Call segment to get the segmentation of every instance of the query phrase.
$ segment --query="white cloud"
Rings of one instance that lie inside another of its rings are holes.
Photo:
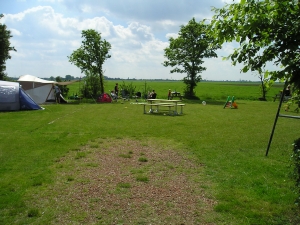
[[[12,37],[13,36],[20,36],[23,34],[21,32],[17,30],[12,28],[13,29],[10,29]]]
[[[241,1],[239,0],[222,0],[222,2],[229,4],[234,3],[238,3]]]
[[[23,74],[30,74],[41,77],[60,76],[64,77],[67,73],[77,77],[81,76],[80,70],[69,62],[67,57],[82,44],[81,30],[94,29],[101,33],[101,37],[113,45],[110,53],[112,57],[104,63],[105,76],[125,78],[166,78],[181,79],[185,75],[179,74],[169,74],[170,68],[165,68],[162,64],[164,60],[164,49],[169,46],[168,39],[172,37],[177,38],[180,25],[186,24],[194,15],[198,20],[211,16],[211,6],[221,7],[225,4],[220,0],[203,1],[195,0],[167,0],[163,1],[157,0],[145,0],[141,1],[133,0],[116,1],[108,0],[32,0],[29,8],[24,2],[24,9],[17,12],[7,10],[3,20],[12,33],[11,44],[16,47],[17,51],[11,53],[13,59],[7,60],[7,72],[9,76],[17,77]],[[242,76],[236,68],[232,67],[230,61],[225,62],[219,59],[210,59],[204,62],[207,69],[204,76],[223,79],[226,75],[229,79]],[[233,50],[234,44],[228,44],[220,51],[220,55],[226,56]],[[11,0],[6,3],[11,5],[11,10],[15,7],[12,3],[17,0]],[[222,66],[222,70],[217,70],[216,63]]]
[[[166,36],[167,39],[172,38],[170,37],[174,38],[178,38],[179,34],[178,36],[178,33],[167,33]]]

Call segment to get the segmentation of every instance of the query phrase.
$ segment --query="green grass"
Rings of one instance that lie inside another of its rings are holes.
[[[140,175],[136,177],[136,180],[140,182],[148,182],[149,180],[150,179],[146,176],[144,175]]]
[[[140,162],[148,162],[148,159],[144,157],[141,157],[137,160]]]
[[[196,85],[195,92],[197,97],[208,102],[215,100],[220,100],[225,101],[227,98],[227,96],[235,96],[237,100],[257,100],[261,95],[259,87],[260,83],[258,82],[201,82]],[[123,82],[127,85],[132,83],[136,88],[136,92],[140,91],[141,93],[145,89],[145,85],[150,88],[155,90],[157,94],[157,98],[167,98],[169,88],[170,90],[183,93],[185,87],[182,81],[145,81],[135,80],[137,81],[129,80],[106,80],[105,83],[105,91],[108,92],[114,89],[115,83],[123,84]],[[268,92],[266,97],[269,101],[273,100],[272,98],[281,90],[283,89],[283,83],[275,83]],[[69,90],[69,95],[73,95],[73,93],[79,93],[79,89],[84,83],[77,82],[73,84],[68,86]],[[84,102],[89,100],[83,100]]]
[[[198,178],[203,182],[201,186],[207,195],[214,197],[217,201],[214,211],[219,214],[219,220],[210,222],[214,224],[295,224],[299,223],[299,210],[295,209],[294,201],[297,195],[293,192],[294,184],[290,177],[290,158],[293,141],[300,137],[300,125],[298,120],[279,118],[268,158],[265,154],[276,111],[278,106],[278,102],[269,101],[265,102],[243,100],[237,96],[245,96],[254,91],[256,87],[250,86],[243,86],[241,90],[237,84],[231,84],[227,85],[216,83],[216,87],[204,82],[199,85],[199,97],[204,96],[207,90],[204,86],[209,87],[212,99],[219,97],[219,101],[207,101],[207,105],[203,106],[200,101],[185,101],[184,115],[178,117],[158,115],[145,115],[141,106],[127,102],[123,104],[88,104],[45,105],[43,111],[25,111],[0,113],[0,224],[53,224],[55,216],[50,213],[43,215],[43,209],[27,205],[32,196],[55,182],[55,174],[60,168],[54,166],[57,159],[62,159],[71,151],[76,151],[76,157],[72,160],[84,160],[87,154],[79,151],[82,146],[96,147],[99,137],[105,144],[105,139],[112,137],[119,139],[128,138],[147,143],[146,140],[157,139],[169,146],[171,142],[174,149],[178,149],[196,160],[204,169],[204,175]],[[236,92],[238,109],[234,110],[222,108],[225,101],[222,96],[235,95]],[[153,82],[152,84],[160,95],[171,86],[172,82],[168,85]],[[145,171],[132,171],[139,178],[148,178]],[[72,182],[74,178],[70,174],[65,181]],[[65,206],[61,213],[68,213],[68,206]],[[130,151],[121,157],[133,155]],[[77,219],[84,217],[84,211]]]
[[[119,183],[118,186],[120,188],[131,188],[131,187],[130,183]]]

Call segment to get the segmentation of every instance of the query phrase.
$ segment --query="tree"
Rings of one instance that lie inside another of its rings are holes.
[[[89,74],[98,75],[99,79],[100,88],[100,92],[104,94],[104,78],[103,71],[102,67],[106,59],[112,57],[108,53],[111,48],[110,43],[103,39],[102,41],[101,34],[94,30],[91,29],[82,31],[82,36],[84,39],[80,48],[76,50],[68,57],[70,62],[74,64],[83,71],[87,77]]]
[[[269,72],[267,71],[263,73],[260,73],[258,76],[260,80],[260,83],[262,84],[259,85],[261,94],[262,94],[262,97],[258,99],[265,101],[266,101],[266,95],[267,93],[270,89],[274,82],[274,80],[270,79],[269,74]]]
[[[100,95],[102,93],[98,92],[102,89],[101,88],[99,80],[99,75],[97,74],[93,74],[92,72],[86,71],[86,77],[84,77],[84,85],[80,90],[81,93],[83,97],[89,97],[93,96],[95,97]]]
[[[8,30],[7,29],[6,25],[0,23],[0,80],[4,80],[8,77],[7,76],[5,72],[6,68],[6,63],[5,65],[6,60],[11,58],[10,54],[8,53],[11,51],[16,51],[16,49],[10,45],[10,43],[9,39],[14,36],[12,36],[10,31]],[[2,14],[0,14],[0,19],[4,17],[4,15]]]
[[[219,46],[213,44],[213,39],[207,35],[207,31],[208,25],[204,24],[204,21],[197,23],[194,18],[190,20],[186,26],[181,26],[178,37],[169,39],[170,44],[168,48],[164,49],[165,54],[164,55],[168,60],[163,63],[164,67],[170,66],[175,68],[170,71],[172,73],[186,73],[187,75],[183,80],[186,85],[185,95],[188,97],[194,96],[194,89],[201,80],[202,79],[200,73],[206,70],[206,68],[200,65],[204,64],[203,58],[217,57],[215,50],[219,48]]]
[[[216,13],[211,22],[211,30],[217,44],[221,44],[234,41],[238,42],[240,46],[234,50],[234,52],[227,57],[232,60],[233,64],[240,63],[244,65],[241,71],[246,72],[250,70],[261,73],[268,63],[273,63],[279,67],[269,72],[271,79],[275,80],[280,79],[288,80],[291,84],[292,82],[296,88],[300,88],[300,50],[299,46],[300,40],[300,17],[299,4],[298,0],[241,0],[240,3],[226,4],[224,8],[218,9],[214,8],[213,11]]]
[[[69,81],[74,79],[74,77],[70,75],[66,75],[65,77],[66,78],[64,79]]]

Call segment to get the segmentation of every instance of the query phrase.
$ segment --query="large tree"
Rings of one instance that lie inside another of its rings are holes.
[[[217,43],[221,44],[234,41],[238,42],[240,46],[233,51],[228,57],[234,64],[239,63],[244,64],[242,72],[253,71],[257,71],[261,74],[269,62],[277,65],[276,69],[269,71],[270,77],[274,80],[283,79],[293,83],[296,88],[300,88],[300,51],[299,47],[300,41],[300,13],[298,0],[242,0],[238,3],[228,4],[224,7],[220,9],[212,9],[216,13],[211,22],[212,27],[211,31]]]
[[[16,51],[16,49],[15,48],[11,46],[10,41],[9,41],[12,36],[10,30],[7,30],[7,28],[5,24],[1,24],[0,22],[0,80],[5,80],[6,74],[5,75],[6,65],[6,60],[11,58],[10,53],[10,51]],[[5,15],[1,14],[0,14],[0,19]]]
[[[219,46],[213,44],[213,39],[207,35],[207,31],[208,25],[203,22],[205,21],[197,22],[193,19],[189,21],[187,25],[181,27],[177,38],[170,38],[169,41],[170,43],[168,48],[164,49],[165,54],[163,55],[169,60],[164,61],[163,65],[167,67],[168,66],[175,67],[169,72],[174,73],[187,73],[183,80],[186,86],[185,94],[189,97],[194,96],[194,89],[201,80],[202,79],[200,73],[207,69],[202,66],[204,58],[217,57],[215,50],[219,48]]]
[[[96,74],[99,76],[100,90],[101,93],[104,93],[104,80],[103,69],[102,67],[106,59],[112,57],[108,53],[111,48],[110,43],[105,40],[101,39],[101,34],[96,31],[92,29],[82,30],[82,36],[84,39],[80,48],[76,50],[68,57],[70,62],[75,64],[78,67],[88,76],[90,74]]]

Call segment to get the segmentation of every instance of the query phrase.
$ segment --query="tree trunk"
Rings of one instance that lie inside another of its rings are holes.
[[[104,83],[103,76],[102,67],[99,67],[99,71],[100,85],[100,91],[102,95],[104,92]]]
[[[264,77],[260,76],[259,77],[261,81],[262,98],[260,99],[265,100],[266,100],[266,92],[263,78]]]
[[[190,96],[193,97],[194,96],[194,92],[193,91],[196,85],[194,84],[196,83],[195,81],[196,73],[195,75],[194,70],[191,75],[190,88]]]

